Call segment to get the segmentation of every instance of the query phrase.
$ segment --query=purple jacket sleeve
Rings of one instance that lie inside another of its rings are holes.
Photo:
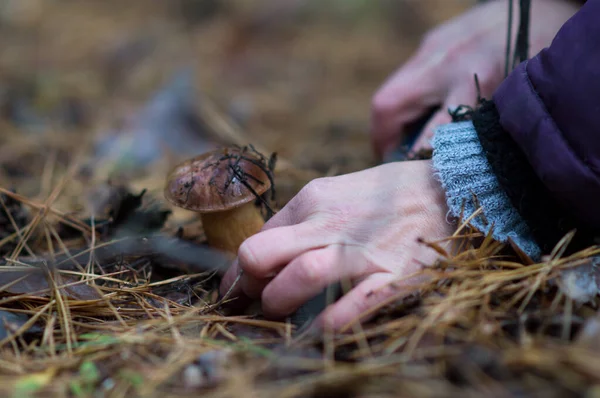
[[[531,59],[519,65],[495,92],[493,99],[500,117],[499,122],[523,152],[536,175],[558,203],[569,209],[578,220],[585,225],[596,228],[600,225],[600,0],[588,0],[582,7],[560,30],[550,46]]]

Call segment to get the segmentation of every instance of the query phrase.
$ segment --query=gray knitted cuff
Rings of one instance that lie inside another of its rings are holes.
[[[541,252],[532,235],[528,226],[518,213],[501,187],[489,164],[471,120],[439,126],[433,139],[433,165],[445,191],[447,203],[451,212],[454,217],[460,217],[464,205],[463,221],[470,216],[481,207],[484,216],[478,215],[471,221],[471,225],[484,233],[488,233],[493,226],[492,236],[495,240],[506,243],[509,236],[517,246],[535,260],[539,259]]]

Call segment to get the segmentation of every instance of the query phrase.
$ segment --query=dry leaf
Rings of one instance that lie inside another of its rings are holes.
[[[33,268],[30,270],[25,270],[21,269],[12,271],[5,268],[0,273],[0,295],[8,296],[26,294],[39,297],[52,297],[53,286],[49,283],[47,275],[41,268]],[[92,287],[71,276],[60,275],[56,274],[55,279],[56,284],[60,287],[61,294],[69,299],[80,300],[97,300],[101,298],[99,292]]]

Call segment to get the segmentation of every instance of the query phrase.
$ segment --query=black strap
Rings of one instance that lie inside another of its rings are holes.
[[[519,0],[520,10],[520,22],[515,49],[515,53],[513,59],[513,69],[518,64],[528,59],[529,43],[529,34],[530,16],[531,0]]]
[[[528,59],[529,45],[529,32],[530,18],[531,0],[519,0],[519,16],[520,18],[514,52],[512,56],[512,62],[510,58],[511,54],[512,36],[512,26],[513,0],[508,0],[507,42],[506,45],[505,77],[520,63]]]

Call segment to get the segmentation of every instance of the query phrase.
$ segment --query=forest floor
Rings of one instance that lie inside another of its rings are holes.
[[[206,248],[202,226],[196,214],[170,206],[162,196],[167,172],[174,164],[220,145],[254,145],[267,155],[276,151],[279,160],[275,175],[279,208],[313,178],[357,171],[376,164],[369,141],[370,100],[375,91],[395,69],[410,57],[425,31],[470,7],[471,0],[373,1],[260,0],[82,1],[7,0],[0,5],[0,356],[0,390],[3,396],[218,397],[356,397],[529,396],[600,396],[600,351],[596,268],[588,259],[599,251],[595,248],[563,257],[569,236],[541,264],[462,225],[456,233],[465,243],[452,255],[431,244],[441,258],[428,269],[431,277],[414,295],[397,297],[370,322],[339,333],[316,337],[298,335],[292,323],[266,321],[256,314],[232,315],[221,307],[210,263],[222,259]],[[181,261],[179,247],[194,251],[195,261]]]

